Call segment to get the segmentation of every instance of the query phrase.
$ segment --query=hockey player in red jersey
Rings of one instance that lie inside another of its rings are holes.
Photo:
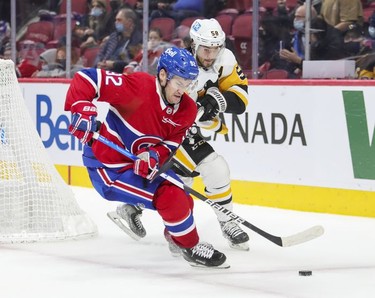
[[[191,50],[197,61],[199,69],[199,74],[197,80],[188,91],[189,95],[196,101],[200,111],[204,110],[203,114],[196,123],[200,129],[213,131],[217,133],[226,134],[228,130],[219,116],[219,112],[226,113],[241,114],[245,112],[248,101],[248,84],[247,79],[237,62],[233,53],[225,47],[225,34],[217,20],[213,19],[196,19],[190,29],[190,36],[192,43]],[[177,151],[174,159],[180,166],[173,168],[187,185],[192,185],[193,177],[200,175],[204,183],[206,195],[209,199],[229,210],[233,209],[232,195],[229,166],[223,156],[219,155],[211,145],[198,133],[189,135],[183,142]],[[232,248],[242,250],[249,250],[249,237],[234,220],[219,210],[213,208],[219,222],[222,233]]]
[[[144,208],[156,210],[162,218],[165,226],[165,231],[173,242],[181,248],[185,259],[193,266],[220,268],[227,268],[225,255],[214,249],[211,244],[200,242],[193,215],[193,200],[186,192],[160,177],[153,179],[159,168],[183,141],[187,130],[194,122],[197,112],[196,104],[185,92],[199,74],[195,59],[187,50],[174,47],[168,49],[160,56],[157,77],[141,72],[125,75],[98,69],[85,69],[75,75],[68,90],[64,109],[72,112],[72,121],[68,131],[84,143],[83,160],[93,185],[100,195],[107,200],[120,201],[127,204],[117,212],[122,222],[139,224],[139,237],[145,236],[145,232],[139,219],[140,209]],[[93,131],[98,131],[103,136],[123,148],[138,156],[138,160],[134,162],[111,148],[97,141],[92,141]],[[109,110],[104,121],[99,128],[96,120],[97,112],[95,101],[109,103]],[[172,171],[167,171],[168,175],[178,178]]]

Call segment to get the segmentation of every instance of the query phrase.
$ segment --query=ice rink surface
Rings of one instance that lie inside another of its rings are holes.
[[[268,298],[272,297],[305,298],[368,298],[375,297],[375,219],[301,212],[235,204],[234,212],[253,224],[274,235],[287,236],[318,224],[325,228],[325,234],[319,238],[293,247],[282,248],[276,245],[244,227],[249,233],[251,240],[250,251],[246,252],[230,249],[221,233],[213,211],[204,202],[196,200],[195,217],[201,240],[209,242],[226,254],[231,269],[212,270],[191,268],[182,258],[173,258],[170,254],[166,242],[163,237],[163,225],[157,213],[149,210],[144,211],[142,219],[148,235],[138,242],[133,240],[107,218],[106,213],[115,209],[118,203],[105,201],[92,189],[73,187],[79,205],[98,224],[99,234],[96,238],[73,241],[46,243],[0,245],[0,298],[24,297],[33,298],[90,298],[125,297],[129,298],[148,297],[178,298],[183,297],[225,297],[232,298],[241,297]],[[312,270],[312,276],[299,276],[298,270]]]

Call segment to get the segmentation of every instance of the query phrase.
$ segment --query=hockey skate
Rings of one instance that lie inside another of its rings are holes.
[[[232,220],[231,220],[224,222],[220,221],[220,226],[224,237],[228,240],[229,244],[230,247],[235,249],[248,251],[249,249],[248,240],[249,242],[249,236],[239,227],[237,223]]]
[[[164,229],[164,236],[168,243],[169,250],[172,256],[174,257],[178,257],[182,255],[182,250],[174,241],[169,233],[167,229]]]
[[[146,231],[143,226],[140,218],[142,214],[142,210],[138,207],[131,205],[126,204],[122,204],[117,207],[116,211],[110,212],[107,213],[107,216],[118,226],[126,233],[131,237],[137,241],[146,236]]]
[[[222,253],[214,249],[214,247],[210,244],[202,242],[197,244],[197,245],[190,249],[186,248],[182,248],[182,254],[184,258],[190,265],[194,267],[218,269],[226,269],[230,267],[229,265],[225,263],[227,257]]]

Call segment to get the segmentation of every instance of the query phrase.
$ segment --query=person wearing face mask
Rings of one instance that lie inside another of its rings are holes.
[[[103,69],[113,71],[118,73],[122,73],[125,66],[131,62],[142,47],[143,38],[141,30],[138,27],[138,17],[134,10],[127,8],[121,8],[116,15],[115,30],[103,44],[97,58],[97,67]]]
[[[339,30],[328,24],[316,14],[316,13],[313,7],[310,12],[312,17],[310,25],[310,60],[333,60],[340,59],[345,57],[343,50],[343,38],[342,34]],[[293,40],[293,47],[291,50],[283,49],[280,52],[280,58],[285,60],[293,64],[295,68],[294,73],[302,75],[302,64],[304,59],[305,39],[304,24],[305,12],[306,12],[305,5],[296,10],[296,16],[294,20],[294,26],[296,30],[296,33]],[[303,21],[301,20],[303,15]]]
[[[375,49],[375,11],[369,18],[368,23],[367,34],[365,34],[366,38],[366,45],[372,49]]]
[[[89,39],[89,42],[95,44],[100,44],[102,40],[113,32],[114,28],[114,17],[111,12],[108,13],[106,9],[106,0],[93,0],[91,4],[89,13],[83,17],[82,22],[82,27],[88,27],[85,31],[85,40]]]
[[[291,42],[292,46],[291,48],[281,48],[279,54],[281,59],[283,59],[294,65],[294,71],[293,71],[295,75],[300,76],[301,74],[300,67],[304,58],[305,53],[305,40],[304,31],[305,25],[306,7],[305,3],[296,9],[293,21],[293,25],[294,29],[293,37]],[[311,18],[315,18],[317,15],[317,13],[313,6],[311,8]]]
[[[61,78],[66,77],[66,47],[61,47],[57,49],[49,49],[43,52],[40,56],[41,65],[40,70],[33,73],[32,77],[42,78],[43,77]],[[82,61],[78,55],[78,51],[73,48],[71,53],[71,68],[70,73],[72,77],[75,73],[83,68]]]
[[[165,49],[171,46],[171,44],[163,41],[162,36],[162,31],[158,28],[152,28],[149,30],[148,47],[148,73],[156,75],[157,71],[157,67],[160,56]],[[123,73],[128,74],[133,72],[142,71],[142,66],[143,50],[140,50],[134,59],[134,60],[129,63],[124,69]]]

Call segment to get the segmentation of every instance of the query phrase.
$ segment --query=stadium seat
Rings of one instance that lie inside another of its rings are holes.
[[[53,40],[58,40],[62,37],[66,35],[66,19],[62,18],[55,22],[55,24],[53,38]],[[71,27],[72,31],[75,27],[76,23],[76,21],[72,19],[71,22]]]
[[[264,77],[263,75],[262,79],[288,79],[288,72],[286,70],[282,69],[272,69],[264,73]]]
[[[36,21],[38,22],[30,23],[27,27],[27,28],[25,36],[23,39],[31,40],[36,42],[40,42],[44,44],[46,44],[51,40],[53,39],[54,25],[54,23],[49,21]]]
[[[138,1],[139,0],[123,0],[123,5],[128,6],[132,8],[135,8],[135,6]]]
[[[163,17],[159,17],[161,18],[156,18],[151,20],[150,25],[150,29],[153,28],[157,28],[161,30],[163,37],[162,35],[163,40],[168,41],[170,41],[172,39],[173,33],[175,29],[176,23],[174,19],[173,18]]]
[[[89,9],[88,2],[87,0],[72,0],[71,3],[71,11],[80,14],[78,15],[83,15],[87,14]],[[59,10],[59,14],[65,14],[66,12],[66,8],[67,0],[61,0]]]
[[[369,19],[373,14],[375,10],[375,6],[373,7],[374,6],[370,6],[363,9],[363,18],[364,22],[369,22]]]
[[[298,2],[298,0],[286,0],[286,6],[290,9],[292,10],[293,9],[297,6]]]
[[[204,19],[204,17],[202,16],[199,16],[195,17],[188,17],[182,20],[180,25],[182,25],[186,26],[190,28],[193,23],[196,19]]]
[[[260,6],[265,8],[266,9],[270,11],[274,11],[276,9],[277,5],[277,1],[275,0],[260,0]]]
[[[83,66],[86,67],[94,67],[95,61],[97,57],[100,50],[100,47],[98,46],[94,47],[93,47],[85,49],[82,56],[83,62]]]
[[[246,14],[242,14],[237,17],[234,21],[232,27],[232,37],[234,41],[235,52],[239,65],[244,69],[251,69],[252,51],[252,15],[247,13]]]
[[[234,18],[231,15],[227,14],[220,14],[215,17],[216,20],[218,21],[226,35],[227,36],[231,36],[232,30],[232,26]]]
[[[230,15],[234,18],[238,16],[239,15],[239,11],[237,9],[233,8],[226,8],[222,10],[220,10],[217,14],[217,16],[224,14],[226,15]]]
[[[240,14],[247,10],[251,8],[252,4],[252,0],[228,0],[227,3],[226,7],[229,8],[234,8],[238,10]],[[277,1],[275,0],[274,0],[275,2]]]

